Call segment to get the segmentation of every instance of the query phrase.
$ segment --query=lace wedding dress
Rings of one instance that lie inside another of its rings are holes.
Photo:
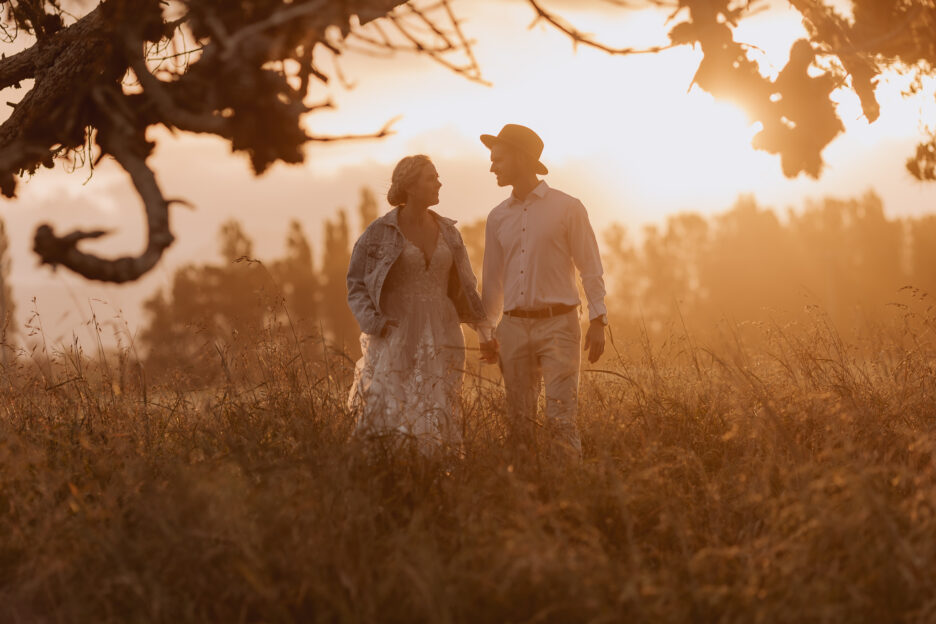
[[[361,334],[362,357],[357,363],[348,404],[357,418],[358,430],[367,433],[396,432],[415,437],[421,448],[426,449],[459,442],[461,437],[456,417],[465,361],[464,339],[454,303],[447,295],[448,279],[454,255],[440,235],[428,263],[422,251],[409,240],[388,274],[381,293],[381,311],[399,324],[390,328],[385,337]]]

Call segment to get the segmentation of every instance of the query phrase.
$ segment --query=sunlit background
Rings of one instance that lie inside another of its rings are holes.
[[[597,230],[617,221],[638,233],[642,224],[663,222],[667,215],[688,211],[711,215],[728,209],[740,194],[754,194],[760,203],[782,211],[825,196],[855,197],[872,188],[882,199],[888,216],[919,216],[934,209],[934,188],[916,182],[903,167],[919,137],[921,109],[933,120],[932,102],[923,97],[903,98],[900,77],[884,80],[877,90],[883,116],[870,126],[862,116],[857,97],[844,91],[836,94],[846,131],[823,152],[826,168],[821,180],[783,178],[778,158],[752,149],[749,142],[758,129],[732,103],[717,101],[691,84],[701,52],[685,47],[648,55],[616,56],[574,45],[566,36],[545,25],[530,26],[534,13],[520,0],[473,0],[455,4],[489,87],[464,79],[420,56],[347,53],[339,61],[350,86],[336,84],[312,94],[310,100],[332,98],[337,108],[308,116],[309,131],[318,134],[368,133],[396,118],[393,135],[385,139],[309,145],[307,163],[298,167],[278,165],[261,178],[253,178],[245,158],[231,154],[220,140],[162,135],[152,162],[167,197],[185,199],[195,208],[173,207],[172,218],[177,241],[153,272],[131,286],[96,285],[67,273],[38,267],[30,248],[35,225],[48,220],[62,232],[72,227],[111,229],[114,234],[90,248],[109,254],[136,254],[144,242],[144,223],[139,201],[120,170],[104,161],[94,170],[42,172],[20,187],[19,199],[2,204],[13,247],[12,283],[20,326],[38,309],[48,340],[69,342],[74,334],[84,339],[92,311],[105,320],[117,318],[131,333],[142,323],[140,301],[168,282],[181,264],[216,259],[219,224],[235,217],[245,226],[261,259],[279,254],[290,219],[300,220],[319,255],[322,222],[342,206],[353,211],[362,186],[384,194],[394,162],[406,154],[427,153],[437,162],[443,184],[439,211],[466,223],[483,218],[505,195],[488,173],[488,154],[477,138],[512,121],[533,127],[546,142],[543,159],[551,171],[547,181],[584,201]],[[610,10],[605,3],[558,1],[548,4],[581,29],[614,46],[648,47],[667,43],[666,12],[652,8],[634,11]],[[804,33],[797,14],[780,1],[769,9],[743,21],[735,37],[758,43],[751,55],[768,75],[784,66],[791,43]]]

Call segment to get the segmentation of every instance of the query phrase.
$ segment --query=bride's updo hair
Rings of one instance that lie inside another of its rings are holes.
[[[420,154],[405,157],[399,161],[393,170],[390,189],[387,194],[387,198],[390,205],[395,207],[405,205],[407,201],[409,188],[415,183],[425,166],[433,164],[431,160],[427,155]]]

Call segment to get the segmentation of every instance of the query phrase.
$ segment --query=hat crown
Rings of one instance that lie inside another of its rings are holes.
[[[480,139],[485,146],[492,150],[497,143],[508,145],[532,158],[536,163],[536,174],[548,174],[548,169],[539,161],[544,147],[544,142],[534,131],[527,127],[517,124],[506,124],[496,136],[490,135],[481,135]]]
[[[541,156],[544,146],[542,139],[530,128],[517,124],[506,124],[501,130],[497,136],[498,140],[507,142],[523,149],[538,159]]]

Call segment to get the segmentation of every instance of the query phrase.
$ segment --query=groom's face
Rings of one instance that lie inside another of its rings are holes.
[[[492,146],[490,153],[491,161],[491,166],[490,171],[495,174],[498,186],[504,187],[513,185],[517,180],[521,171],[520,160],[516,151],[509,146],[501,143],[497,143]]]

